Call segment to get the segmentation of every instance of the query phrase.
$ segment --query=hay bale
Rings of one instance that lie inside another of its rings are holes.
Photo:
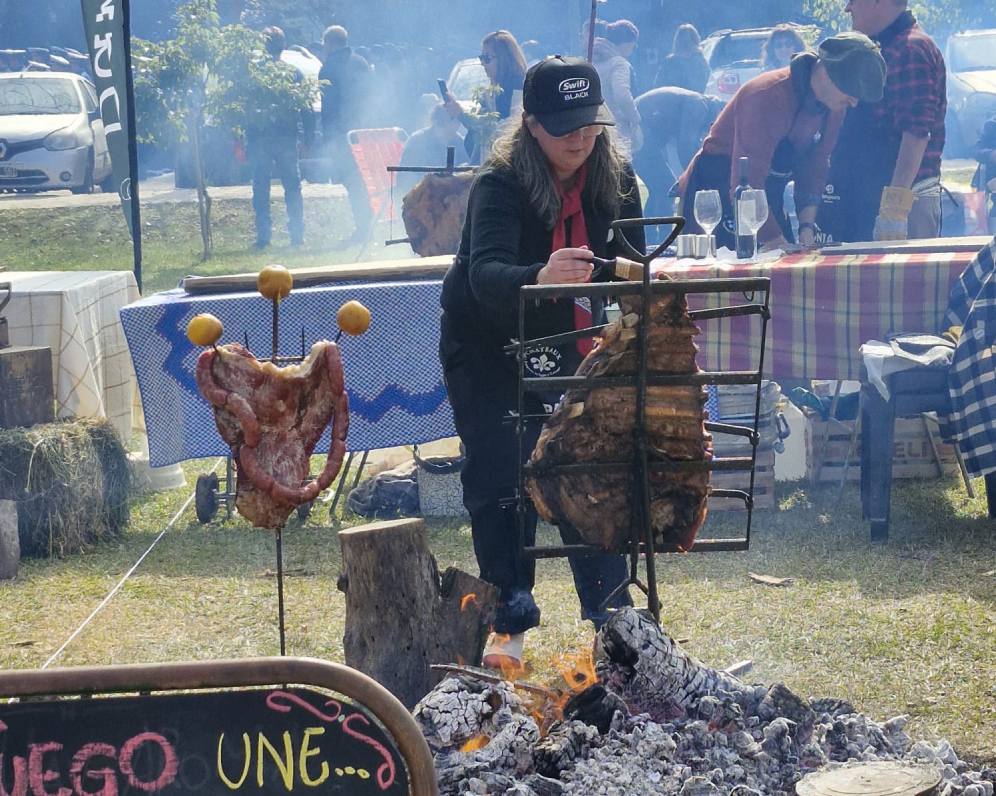
[[[41,557],[79,552],[100,541],[117,538],[129,522],[130,473],[126,452],[109,423],[101,420],[79,420],[39,425],[29,428],[0,429],[0,498],[18,502],[18,529],[22,556]]]

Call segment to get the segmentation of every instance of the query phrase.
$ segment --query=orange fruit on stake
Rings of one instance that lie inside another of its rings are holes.
[[[361,303],[355,300],[351,300],[341,306],[337,314],[338,325],[343,332],[354,336],[362,334],[369,328],[371,317],[370,311]]]
[[[266,298],[273,300],[279,300],[288,296],[291,291],[293,280],[291,273],[282,265],[274,264],[264,267],[260,272],[257,279],[257,288],[259,293]]]
[[[194,345],[207,346],[215,344],[220,338],[224,330],[222,322],[212,314],[202,313],[191,319],[187,326],[187,337]]]

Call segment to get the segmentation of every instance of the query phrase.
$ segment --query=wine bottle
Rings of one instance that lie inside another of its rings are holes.
[[[736,256],[739,260],[752,258],[754,250],[752,234],[749,227],[741,217],[741,197],[744,191],[750,189],[749,178],[749,159],[741,156],[738,160],[738,185],[734,193],[734,209],[736,244]]]

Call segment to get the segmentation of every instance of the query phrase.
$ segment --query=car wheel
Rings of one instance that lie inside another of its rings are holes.
[[[94,159],[92,149],[88,158],[83,183],[79,186],[69,188],[73,194],[91,194],[94,186],[93,183]]]

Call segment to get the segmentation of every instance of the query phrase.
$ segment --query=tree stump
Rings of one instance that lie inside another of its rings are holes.
[[[9,580],[15,578],[19,570],[20,552],[17,505],[13,500],[0,500],[0,580]]]
[[[416,518],[371,523],[339,532],[343,561],[343,570],[338,587],[347,595],[344,646],[346,664],[375,678],[410,709],[441,679],[429,667],[437,663],[479,664],[495,610],[498,590],[483,581],[451,567],[441,577],[428,545],[424,522]]]

